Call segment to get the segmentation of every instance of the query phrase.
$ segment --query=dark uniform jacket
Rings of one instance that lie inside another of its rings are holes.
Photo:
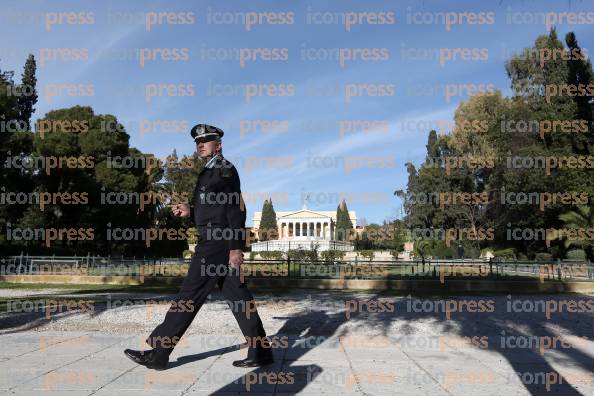
[[[194,190],[193,203],[190,216],[197,228],[199,234],[199,243],[206,240],[207,236],[200,230],[206,227],[213,227],[219,231],[211,233],[215,239],[224,239],[229,241],[229,249],[244,249],[246,234],[245,224],[246,218],[246,210],[244,202],[241,196],[240,179],[237,171],[233,164],[219,154],[212,162],[210,167],[205,167],[200,173]]]

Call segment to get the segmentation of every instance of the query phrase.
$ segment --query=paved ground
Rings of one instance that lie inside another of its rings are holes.
[[[135,364],[122,355],[125,348],[142,349],[146,330],[106,331],[101,329],[71,330],[54,328],[63,320],[84,322],[90,313],[81,313],[53,319],[35,327],[4,327],[0,340],[0,394],[35,395],[199,395],[248,393],[252,394],[371,395],[538,395],[594,395],[594,356],[593,327],[594,298],[584,295],[546,296],[513,296],[424,298],[357,296],[313,292],[309,305],[317,301],[317,309],[303,310],[303,305],[290,305],[284,310],[278,305],[261,303],[262,316],[275,321],[263,320],[275,348],[276,363],[269,368],[252,370],[235,368],[230,362],[245,357],[246,350],[240,347],[241,338],[230,312],[224,312],[216,298],[206,304],[171,357],[171,368],[165,371],[154,371]],[[131,320],[138,320],[138,306],[120,311]],[[212,331],[221,321],[230,322],[228,330]],[[345,310],[345,295],[359,308]],[[114,330],[124,320],[120,318],[116,324],[104,328]],[[296,294],[282,299],[305,300]],[[94,312],[94,320],[109,312]]]

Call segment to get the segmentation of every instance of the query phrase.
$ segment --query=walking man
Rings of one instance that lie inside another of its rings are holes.
[[[256,308],[253,296],[240,276],[240,267],[243,262],[243,248],[245,247],[246,231],[245,227],[246,211],[241,195],[239,175],[234,166],[222,156],[222,139],[224,132],[220,129],[206,124],[198,124],[192,128],[191,135],[196,143],[199,156],[206,161],[206,165],[199,175],[194,192],[193,207],[186,204],[171,205],[174,215],[178,217],[191,217],[198,231],[198,240],[188,273],[182,284],[180,291],[166,315],[164,321],[154,329],[146,341],[153,349],[148,351],[138,351],[127,349],[123,352],[135,362],[157,370],[167,369],[169,356],[215,286],[218,286],[230,306],[244,336],[248,343],[248,353],[246,359],[234,361],[233,365],[239,367],[253,367],[273,364],[272,350]]]

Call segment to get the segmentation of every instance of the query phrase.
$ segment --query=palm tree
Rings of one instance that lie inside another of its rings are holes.
[[[591,206],[580,205],[575,210],[564,213],[559,216],[559,219],[564,222],[564,223],[567,228],[585,229],[594,229],[594,211]],[[594,240],[585,239],[581,240],[575,240],[565,239],[565,247],[567,248],[571,246],[577,246],[583,249],[587,257],[591,260],[593,255]]]

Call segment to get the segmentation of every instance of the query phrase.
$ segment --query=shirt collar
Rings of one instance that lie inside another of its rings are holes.
[[[205,168],[212,168],[214,165],[215,160],[219,157],[219,154],[216,154],[205,164]]]

